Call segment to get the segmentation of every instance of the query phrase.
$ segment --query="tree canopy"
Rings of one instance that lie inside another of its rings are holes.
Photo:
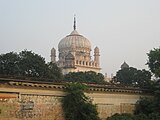
[[[62,73],[60,69],[61,68],[58,68],[56,64],[52,63],[45,63],[45,59],[39,55],[34,53],[35,52],[25,50],[23,52],[22,50],[19,54],[12,52],[0,55],[0,75],[20,76],[36,78],[44,78],[57,80],[58,79],[62,79]]]
[[[103,83],[104,82],[104,78],[103,74],[94,72],[93,71],[89,71],[87,72],[71,72],[67,74],[64,76],[64,80],[68,81],[79,82],[84,82],[99,83]]]
[[[36,77],[46,77],[47,71],[47,65],[45,63],[45,59],[41,57],[41,56],[30,51],[25,51],[27,50],[20,52],[19,55],[20,59],[19,66],[21,71],[20,71],[23,76]]]
[[[129,68],[125,68],[120,70],[116,73],[116,78],[115,76],[114,82],[119,82],[120,84],[132,86],[142,87],[149,86],[151,82],[151,74],[150,72],[145,70],[146,69],[141,70],[135,69],[137,68],[130,67]]]
[[[160,48],[154,48],[154,49],[150,51],[147,55],[148,55],[148,62],[147,63],[151,71],[156,77],[160,77]]]
[[[97,109],[96,111],[96,106],[92,104],[91,100],[86,96],[85,97],[84,90],[88,89],[82,84],[78,83],[74,82],[76,83],[71,83],[66,85],[66,92],[68,93],[62,100],[62,105],[65,115],[65,119],[68,120],[100,120],[98,116]]]
[[[20,60],[20,58],[18,54],[13,52],[9,52],[11,53],[8,53],[0,55],[0,74],[7,75],[18,75],[20,72],[19,64]]]

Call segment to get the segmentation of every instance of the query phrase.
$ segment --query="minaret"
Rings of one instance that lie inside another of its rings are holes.
[[[51,51],[51,57],[50,55],[51,59],[51,62],[54,63],[56,62],[56,52],[55,48],[52,48]]]
[[[100,54],[99,53],[99,48],[97,47],[95,47],[94,52],[94,60],[97,64],[98,68],[100,64],[99,58]]]

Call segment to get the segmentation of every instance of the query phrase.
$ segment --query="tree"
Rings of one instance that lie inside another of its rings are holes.
[[[154,86],[152,90],[153,90],[153,97],[147,98],[142,98],[138,101],[137,101],[135,113],[137,115],[142,114],[146,116],[147,116],[148,120],[159,120],[160,118],[160,108],[159,110],[160,106],[160,85],[158,80],[157,82],[156,82],[153,84]]]
[[[135,114],[134,116],[135,120],[140,120],[138,119],[143,120],[160,120],[160,114],[159,105],[160,101],[157,101],[157,99],[154,99],[156,98],[154,95],[154,98],[145,98],[140,99],[137,103],[136,108]],[[141,118],[145,117],[144,118],[144,119]]]
[[[45,63],[45,59],[39,55],[34,53],[35,52],[25,50],[23,52],[22,50],[19,54],[12,52],[0,55],[0,75],[5,75],[15,77],[15,78],[20,77],[24,77],[45,78],[54,80],[58,80],[62,79],[63,76],[60,68],[58,68],[56,64],[52,63],[48,63],[48,64]]]
[[[135,74],[135,79],[137,80],[135,80],[139,87],[150,87],[152,83],[151,78],[151,73],[148,71],[144,69],[140,70],[137,70],[137,74]]]
[[[104,82],[104,78],[103,74],[94,72],[93,71],[90,71],[86,72],[71,72],[67,74],[64,76],[64,80],[69,81],[73,81],[78,82],[76,81],[80,82],[84,82],[99,83],[103,83]]]
[[[160,48],[154,48],[154,49],[150,51],[147,55],[148,55],[148,62],[147,63],[152,73],[155,73],[153,74],[157,77],[160,77]]]
[[[5,75],[16,75],[20,74],[20,72],[19,63],[20,59],[17,53],[11,52],[9,53],[0,55],[0,74]]]
[[[144,114],[136,114],[138,115],[133,115],[133,120],[149,120],[149,118]]]
[[[19,65],[21,70],[21,74],[24,76],[33,77],[37,77],[41,78],[39,77],[43,78],[46,77],[47,71],[47,65],[45,63],[45,59],[40,56],[41,55],[36,54],[31,51],[23,50],[25,51],[23,51],[19,53],[20,61],[20,65]]]
[[[96,106],[92,104],[91,100],[87,97],[85,96],[84,91],[85,89],[86,91],[86,86],[83,85],[79,83],[70,83],[72,84],[67,84],[66,87],[66,92],[68,93],[62,100],[62,105],[65,115],[65,119],[68,120],[100,120],[98,116],[97,109],[96,111]]]
[[[133,116],[129,114],[114,114],[114,115],[108,118],[107,120],[133,120]]]
[[[120,70],[116,73],[116,78],[115,76],[114,82],[119,82],[120,84],[132,86],[146,87],[146,86],[148,87],[151,83],[151,74],[150,72],[143,69],[144,70],[137,70],[136,68],[130,67],[129,68],[125,68]]]
[[[154,112],[155,109],[153,108],[155,107],[153,98],[142,98],[138,101],[137,102],[136,107],[135,114],[144,114],[148,116],[149,114]]]
[[[48,76],[47,74],[48,78],[55,80],[62,80],[63,79],[63,75],[61,70],[57,65],[57,64],[51,62],[47,64],[48,68]]]

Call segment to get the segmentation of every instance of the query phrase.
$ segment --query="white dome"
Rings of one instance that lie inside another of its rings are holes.
[[[81,35],[75,30],[73,30],[70,35],[69,35],[64,38],[59,42],[58,47],[59,51],[63,51],[64,50],[69,49],[73,46],[74,46],[76,50],[77,49],[81,48],[79,49],[84,48],[90,50],[91,50],[91,44],[89,40]]]

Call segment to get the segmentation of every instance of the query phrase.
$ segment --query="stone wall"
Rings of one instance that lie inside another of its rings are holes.
[[[45,84],[25,84],[19,83],[13,84],[13,81],[12,84],[8,85],[4,84],[0,86],[0,120],[64,120],[64,116],[61,104],[61,99],[66,95],[63,91],[63,85]],[[97,87],[92,88],[91,86],[91,89],[85,93],[88,96],[93,100],[93,103],[97,105],[97,109],[99,113],[99,115],[102,120],[106,120],[106,118],[116,113],[133,113],[137,101],[140,97],[144,97],[145,96],[149,97],[149,95],[143,93],[139,90],[123,90],[117,89],[119,90],[104,88]]]
[[[93,103],[97,105],[97,110],[98,108],[99,115],[102,120],[106,120],[106,118],[116,113],[131,113],[131,114],[133,113],[135,109],[135,105],[137,101],[140,97],[143,97],[143,95],[130,94],[126,93],[102,93],[104,92],[100,93],[100,92],[98,93],[94,92],[96,93],[92,93],[88,94],[88,95],[91,99],[92,97]]]
[[[13,98],[2,98],[1,96],[0,103],[0,120],[64,120],[63,113],[60,100],[63,98],[61,97],[54,96],[50,95],[46,95],[26,94],[22,94],[20,95],[21,99],[17,98],[19,97]]]

